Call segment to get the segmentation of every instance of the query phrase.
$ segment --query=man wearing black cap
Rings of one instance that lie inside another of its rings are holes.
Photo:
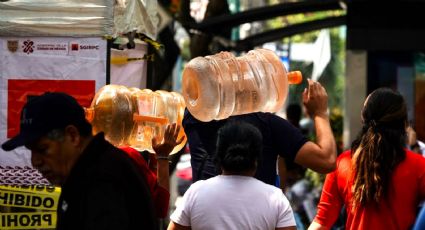
[[[37,168],[51,183],[62,186],[62,192],[59,200],[57,229],[157,229],[151,196],[143,175],[139,173],[137,167],[127,155],[105,140],[103,132],[92,136],[92,128],[85,118],[84,110],[73,97],[63,93],[46,93],[27,102],[22,110],[21,115],[20,133],[16,136],[2,144],[2,148],[7,152],[23,145],[30,150],[33,167]],[[163,154],[169,150],[168,155],[175,146],[179,127],[174,125],[167,127],[163,143],[158,144],[155,149],[161,149]]]

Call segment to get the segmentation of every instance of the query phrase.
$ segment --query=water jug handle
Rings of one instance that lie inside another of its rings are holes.
[[[133,116],[133,120],[136,122],[151,122],[158,123],[164,125],[168,123],[169,123],[168,118],[158,117],[149,116],[137,114],[138,113],[134,113]]]

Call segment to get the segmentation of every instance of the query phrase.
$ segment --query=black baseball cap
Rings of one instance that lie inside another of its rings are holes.
[[[32,99],[28,100],[21,111],[20,122],[20,133],[2,144],[2,150],[9,151],[21,146],[32,143],[54,129],[59,129],[64,128],[68,125],[90,126],[90,124],[86,121],[83,107],[71,96],[67,94],[58,92],[47,92],[42,95],[33,97]]]

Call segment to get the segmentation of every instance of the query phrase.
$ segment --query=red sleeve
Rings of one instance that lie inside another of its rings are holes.
[[[420,154],[413,152],[409,150],[405,150],[408,151],[405,153],[411,155],[415,158],[416,166],[417,164],[417,169],[414,171],[418,172],[418,180],[420,193],[419,198],[421,200],[425,199],[425,166],[424,168],[425,162],[425,158]]]
[[[170,194],[166,189],[158,185],[157,185],[153,195],[154,199],[154,204],[156,208],[156,216],[159,218],[164,218],[167,216],[169,208]]]
[[[157,177],[155,173],[149,169],[148,164],[140,153],[136,150],[130,147],[121,147],[119,148],[125,151],[130,158],[134,160],[138,167],[141,173],[145,178],[149,188],[152,195],[154,205],[156,212],[156,216],[159,218],[163,218],[167,216],[169,207],[169,202],[170,196],[169,191],[162,187],[158,185],[157,181]]]
[[[315,217],[314,221],[326,227],[331,228],[339,216],[340,214],[341,208],[343,204],[343,201],[338,191],[337,180],[337,170],[331,173],[327,174],[322,191],[320,201],[318,205],[316,217]]]

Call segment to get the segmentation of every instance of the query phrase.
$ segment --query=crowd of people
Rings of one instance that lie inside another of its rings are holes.
[[[21,111],[20,133],[1,145],[7,152],[23,145],[30,150],[32,165],[53,184],[62,188],[57,211],[57,229],[159,229],[159,220],[170,216],[169,229],[295,229],[299,226],[297,210],[287,190],[302,179],[306,168],[327,175],[317,207],[317,213],[308,229],[331,229],[344,212],[343,221],[346,229],[409,229],[414,227],[425,193],[425,158],[414,149],[419,142],[409,126],[406,103],[402,95],[389,88],[378,88],[366,97],[360,119],[364,125],[349,149],[338,154],[328,115],[328,99],[326,91],[320,83],[308,79],[308,86],[303,93],[302,98],[305,111],[314,123],[315,141],[310,140],[299,126],[299,111],[285,119],[271,113],[258,112],[233,116],[220,121],[201,122],[186,111],[183,120],[183,127],[176,124],[167,124],[163,139],[152,138],[152,145],[155,152],[145,159],[140,152],[127,146],[114,146],[105,139],[104,133],[92,134],[92,126],[85,118],[84,110],[73,97],[64,93],[46,93],[27,102]],[[172,213],[168,213],[170,200],[169,153],[184,140],[177,134],[183,128],[187,136],[191,162],[193,184],[186,190],[180,203]]]

